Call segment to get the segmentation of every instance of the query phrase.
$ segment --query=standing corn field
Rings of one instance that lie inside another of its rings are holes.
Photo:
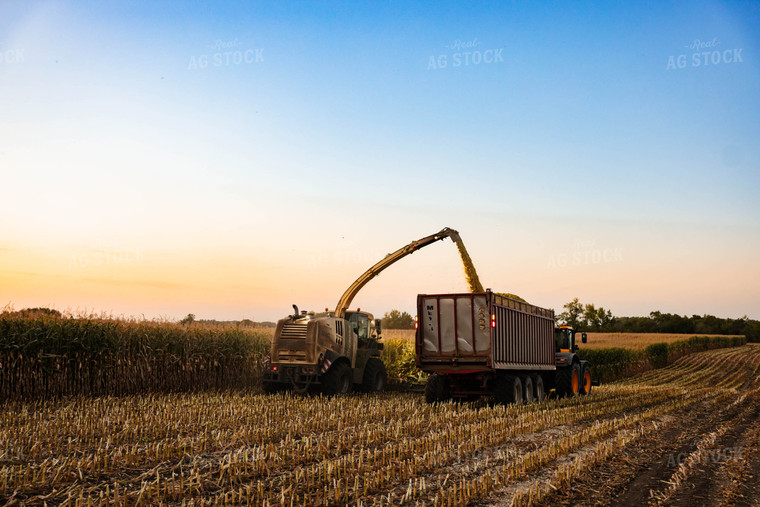
[[[269,339],[264,332],[233,327],[214,328],[195,325],[186,327],[178,324],[106,319],[59,318],[44,316],[6,315],[0,316],[0,400],[47,398],[69,395],[113,395],[147,392],[189,391],[251,386],[257,382],[261,371],[261,360],[269,345]]]

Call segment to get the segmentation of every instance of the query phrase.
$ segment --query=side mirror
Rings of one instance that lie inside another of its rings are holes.
[[[582,339],[582,343],[587,343],[587,335],[584,331],[581,336]]]
[[[376,335],[379,337],[382,331],[381,326],[381,319],[375,319],[375,325]]]

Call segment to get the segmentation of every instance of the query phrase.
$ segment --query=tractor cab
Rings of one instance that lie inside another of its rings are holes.
[[[560,394],[573,396],[579,394],[589,394],[592,385],[599,385],[591,381],[591,369],[587,361],[580,358],[577,354],[578,348],[575,340],[577,331],[566,324],[555,325],[555,362],[557,369],[555,381],[551,386]],[[587,343],[587,336],[585,332],[580,334],[582,343]]]
[[[576,330],[565,324],[555,326],[555,352],[560,353],[574,353],[577,349],[575,338]],[[582,343],[587,343],[587,336],[585,332],[581,334]]]

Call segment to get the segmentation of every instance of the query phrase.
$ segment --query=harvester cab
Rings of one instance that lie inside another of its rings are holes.
[[[348,322],[351,329],[357,336],[358,344],[359,347],[365,347],[381,339],[381,323],[380,319],[374,319],[372,314],[357,309],[357,311],[349,311],[345,312],[345,320]]]

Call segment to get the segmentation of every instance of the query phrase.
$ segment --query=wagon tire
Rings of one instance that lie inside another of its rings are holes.
[[[428,378],[425,388],[425,399],[427,403],[433,403],[445,401],[450,398],[448,380],[445,375],[441,375],[437,373],[433,373]]]
[[[534,400],[538,403],[542,403],[544,400],[546,395],[545,388],[542,375],[535,374],[531,376],[532,378],[534,394]]]
[[[524,403],[529,404],[534,401],[534,387],[532,377],[528,375],[520,375],[519,377],[522,384],[522,395]]]
[[[495,401],[502,404],[523,404],[523,390],[522,383],[519,376],[513,375],[497,374],[492,383],[492,394]]]

